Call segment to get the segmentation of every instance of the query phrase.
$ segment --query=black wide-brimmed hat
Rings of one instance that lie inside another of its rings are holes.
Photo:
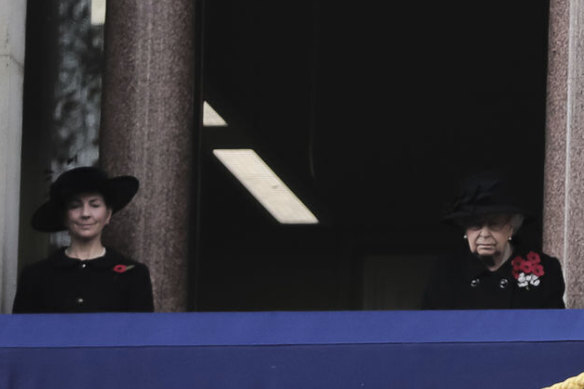
[[[121,176],[109,178],[103,170],[95,167],[78,167],[62,173],[50,187],[49,200],[40,206],[33,215],[31,223],[34,229],[45,232],[55,232],[65,230],[64,219],[64,212],[66,203],[73,195],[84,193],[99,193],[103,195],[106,203],[114,213],[126,206],[138,191],[139,183],[138,179],[132,176]]]
[[[489,171],[480,173],[469,177],[462,182],[461,188],[459,194],[453,202],[449,206],[444,216],[443,221],[457,224],[465,220],[470,220],[482,217],[487,215],[502,214],[519,214],[527,217],[526,211],[520,206],[516,194],[508,178],[496,172]]]

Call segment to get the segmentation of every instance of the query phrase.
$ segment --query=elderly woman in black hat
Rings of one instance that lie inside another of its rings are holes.
[[[45,232],[69,231],[70,246],[56,251],[48,258],[25,267],[20,277],[13,307],[13,313],[49,313],[153,311],[152,288],[148,269],[144,264],[128,259],[113,249],[102,245],[102,231],[109,222],[113,214],[128,204],[137,192],[140,182],[133,176],[124,176],[109,178],[101,169],[93,167],[81,167],[64,172],[51,186],[49,200],[36,210],[31,221],[34,229]]]
[[[491,173],[482,173],[465,180],[461,193],[446,216],[445,221],[458,227],[466,243],[460,252],[439,259],[426,290],[422,305],[422,309],[515,309],[564,308],[564,281],[559,261],[537,250],[519,245],[514,238],[524,219],[525,213],[516,203],[508,185],[501,176]]]

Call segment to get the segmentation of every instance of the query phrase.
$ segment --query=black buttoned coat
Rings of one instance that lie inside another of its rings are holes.
[[[129,259],[108,247],[104,257],[83,261],[66,256],[62,248],[48,258],[25,267],[19,279],[13,309],[13,313],[69,313],[92,312],[153,312],[153,300],[151,283],[148,268],[143,264]]]
[[[510,258],[497,270],[492,272],[474,255],[466,247],[455,254],[438,259],[424,295],[422,309],[529,309],[552,308],[565,308],[563,297],[565,287],[561,267],[558,260],[538,251],[521,249],[515,249]],[[525,273],[521,276],[522,270],[516,268],[514,273],[514,258],[522,259],[539,257],[541,267],[538,274],[544,273],[536,278],[527,269],[527,278],[531,281],[526,281]]]

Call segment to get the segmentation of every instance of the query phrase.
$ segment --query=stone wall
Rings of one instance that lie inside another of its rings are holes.
[[[0,312],[5,313],[10,312],[16,284],[17,271],[20,181],[22,118],[22,102],[24,69],[25,27],[26,0],[0,0],[0,156]]]
[[[194,169],[197,152],[197,140],[194,119],[195,105],[202,105],[195,99],[193,2],[189,0],[121,0],[108,3],[105,33],[105,66],[100,139],[100,164],[112,175],[130,174],[137,176],[141,183],[140,190],[132,203],[113,218],[104,238],[108,243],[149,266],[153,283],[155,306],[158,311],[185,311],[189,305],[189,284],[194,271],[191,259],[191,248],[195,238],[192,227],[193,214],[196,197]]]
[[[584,284],[580,280],[584,273],[584,118],[582,114],[584,110],[584,0],[551,0],[549,29],[546,146],[544,205],[544,250],[562,260],[566,284],[566,303],[569,308],[584,308]]]

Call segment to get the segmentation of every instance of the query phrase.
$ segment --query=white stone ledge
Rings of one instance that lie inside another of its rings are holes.
[[[11,56],[0,56],[0,115],[1,119],[0,124],[0,313],[6,313],[10,311],[16,285],[18,248],[19,211],[22,124],[23,68]]]
[[[7,55],[14,58],[17,63],[24,64],[25,50],[25,35],[26,5],[26,0],[0,0],[0,56]]]

